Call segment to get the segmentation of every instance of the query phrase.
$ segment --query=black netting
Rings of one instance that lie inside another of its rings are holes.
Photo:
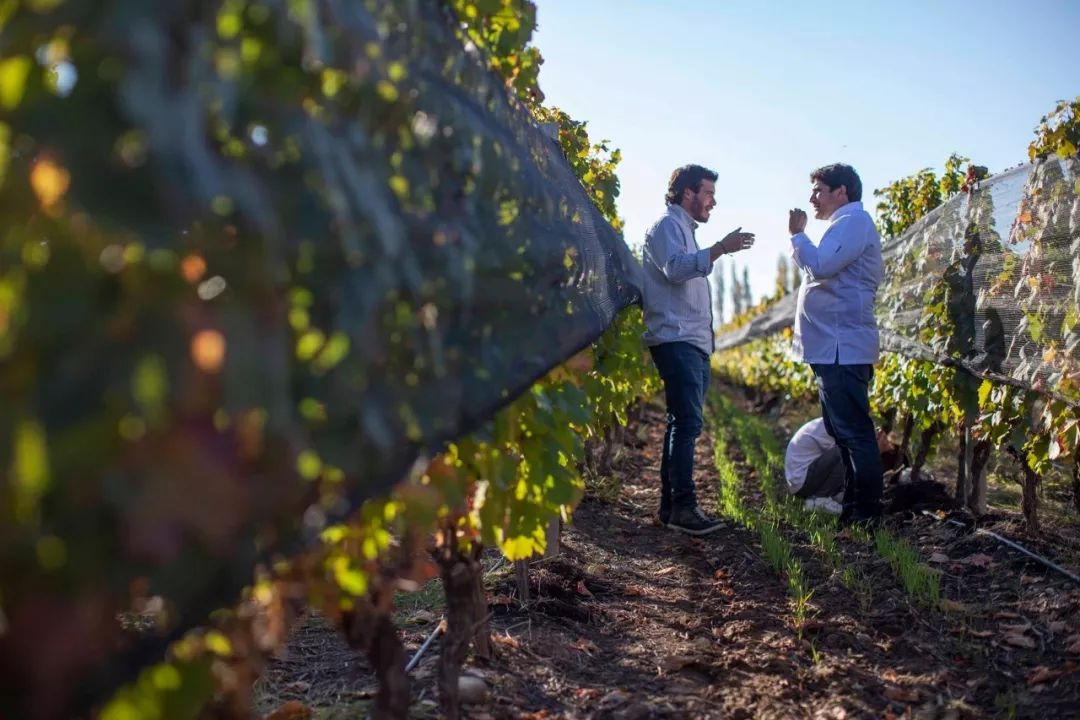
[[[5,669],[35,651],[34,637],[20,635],[33,608],[125,596],[132,576],[151,575],[175,605],[178,629],[201,620],[250,580],[255,559],[293,537],[301,515],[317,530],[325,509],[313,504],[316,478],[356,503],[390,487],[420,453],[477,426],[541,375],[598,337],[620,309],[637,300],[640,266],[585,194],[553,139],[540,130],[467,42],[441,2],[272,1],[195,3],[71,1],[15,10],[2,29],[5,89],[0,100],[0,178],[0,383],[4,396],[0,425],[0,549],[4,610],[14,629],[0,638]],[[46,532],[67,550],[66,564],[43,571],[35,558],[35,540]],[[91,692],[100,692],[154,656],[151,652],[117,668],[104,663]],[[7,674],[6,691],[24,682],[18,673]]]
[[[981,376],[1048,393],[1074,404],[1080,403],[1080,213],[1080,162],[1050,159],[1031,165],[1020,166],[980,183],[976,189],[959,194],[927,215],[898,238],[884,240],[885,278],[879,291],[877,311],[883,349],[944,364],[961,366]],[[732,347],[792,325],[795,309],[794,296],[784,299],[746,326],[718,338],[717,349]]]

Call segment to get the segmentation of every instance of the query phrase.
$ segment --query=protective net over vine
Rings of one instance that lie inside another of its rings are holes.
[[[883,349],[948,365],[961,366],[980,376],[1050,394],[1080,406],[1080,177],[1078,160],[1052,158],[1021,166],[984,181],[933,210],[897,238],[883,241],[886,272],[877,301]],[[732,347],[790,326],[794,319],[795,299],[790,295],[747,325],[718,339],[718,349]]]
[[[124,1],[19,4],[3,26],[0,107],[0,388],[0,560],[2,595],[0,658],[12,670],[0,683],[44,702],[81,677],[112,642],[101,631],[135,576],[150,576],[173,606],[176,628],[199,620],[250,581],[254,558],[292,533],[300,516],[316,531],[325,517],[391,486],[420,453],[477,426],[549,369],[591,342],[638,293],[634,258],[588,198],[552,139],[539,130],[470,45],[442,3],[262,0],[250,2],[155,3]],[[65,608],[88,623],[68,631],[59,648],[38,642],[33,608]],[[86,663],[38,674],[35,661],[58,654],[85,657]]]

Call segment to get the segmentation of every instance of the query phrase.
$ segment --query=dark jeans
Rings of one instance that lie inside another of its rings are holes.
[[[839,447],[846,469],[846,479],[841,519],[861,520],[882,515],[881,500],[883,489],[883,471],[873,421],[870,414],[868,390],[873,371],[872,365],[843,365],[835,364],[811,364],[819,389],[819,396],[826,428]]]
[[[664,384],[667,413],[667,423],[661,460],[661,513],[665,514],[673,508],[697,506],[693,476],[695,443],[703,428],[703,411],[705,392],[709,383],[710,370],[709,357],[705,352],[686,342],[672,342],[649,347],[652,357]]]
[[[841,452],[838,446],[834,446],[817,458],[808,466],[803,486],[794,494],[800,498],[822,497],[831,497],[844,491],[846,484],[846,470]]]

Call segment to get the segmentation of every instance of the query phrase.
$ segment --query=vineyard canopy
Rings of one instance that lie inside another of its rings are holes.
[[[147,576],[173,607],[177,631],[236,599],[258,559],[308,533],[394,484],[419,457],[481,424],[543,374],[599,337],[618,311],[637,300],[640,268],[625,244],[592,204],[553,140],[506,89],[443,3],[263,0],[195,2],[22,2],[0,25],[0,384],[4,401],[0,419],[0,715],[16,693],[43,716],[63,714],[74,688],[95,697],[142,665],[109,662],[117,638],[108,632],[134,578]],[[63,634],[40,633],[56,617],[66,620]]]

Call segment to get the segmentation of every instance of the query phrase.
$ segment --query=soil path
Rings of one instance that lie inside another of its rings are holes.
[[[587,496],[563,534],[562,554],[531,566],[532,602],[525,608],[516,601],[511,572],[497,572],[489,582],[497,656],[490,666],[469,668],[489,689],[485,700],[466,707],[467,718],[869,718],[1080,717],[1080,678],[1069,642],[1080,632],[1080,592],[1004,554],[986,540],[962,536],[926,517],[896,527],[919,548],[921,557],[945,558],[942,587],[951,611],[916,609],[889,568],[870,546],[843,542],[845,556],[865,581],[851,590],[794,531],[785,531],[813,587],[810,621],[797,631],[785,581],[763,560],[758,535],[732,523],[704,539],[692,539],[664,528],[655,520],[662,413],[650,406],[618,465],[618,494],[606,500]],[[331,651],[349,659],[320,663],[322,671],[298,681],[284,663],[272,668],[262,698],[332,705],[315,717],[331,718],[352,699],[369,697],[373,686],[361,660],[341,648]],[[432,651],[414,672],[415,717],[437,717],[433,688],[437,651]],[[703,507],[716,510],[717,479],[708,432],[699,441],[696,478]],[[422,609],[402,617],[409,651],[417,648],[438,615]],[[746,477],[745,502],[757,501],[746,465],[739,465]],[[334,688],[335,696],[320,700],[320,688]],[[310,625],[304,633],[328,632]]]

